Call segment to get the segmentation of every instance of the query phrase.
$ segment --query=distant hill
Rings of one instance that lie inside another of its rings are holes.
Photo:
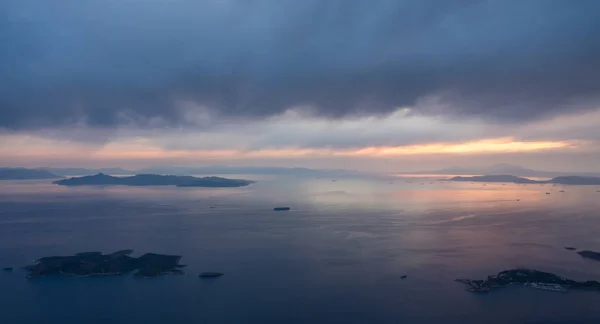
[[[45,179],[51,179],[62,178],[58,175],[45,170],[32,169],[20,168],[0,168],[0,180],[22,180]]]
[[[465,167],[455,166],[432,171],[426,171],[412,172],[409,174],[441,174],[464,175],[512,175],[522,177],[535,177],[552,178],[562,176],[571,176],[569,175],[592,177],[600,177],[600,173],[588,172],[565,172],[543,171],[530,169],[515,165],[504,163],[485,167]]]
[[[373,177],[379,174],[339,169],[315,169],[292,167],[245,166],[204,166],[200,167],[170,166],[154,166],[145,168],[130,170],[119,168],[64,168],[42,167],[36,169],[47,171],[58,175],[67,176],[81,176],[94,175],[101,173],[111,175],[155,174],[172,175],[193,175],[236,174],[269,175],[286,175],[304,177]]]
[[[139,173],[137,172],[120,168],[101,168],[97,169],[79,168],[60,168],[42,167],[38,168],[38,170],[42,170],[50,172],[58,175],[67,176],[77,176],[94,175],[100,173],[115,175],[129,175]]]
[[[238,179],[231,179],[216,177],[205,177],[201,178],[189,176],[159,175],[151,174],[141,174],[133,176],[123,177],[116,177],[100,173],[90,176],[76,177],[55,181],[54,184],[69,186],[100,185],[106,186],[113,185],[138,186],[164,186],[193,187],[239,187],[251,184],[253,181]]]
[[[369,175],[373,174],[348,170],[322,169],[315,169],[292,167],[276,167],[254,166],[215,166],[193,167],[181,167],[159,166],[153,167],[145,168],[138,171],[138,173],[167,174],[183,175],[218,174],[243,174],[288,175],[304,177],[333,177],[356,176],[364,176]]]
[[[533,183],[544,184],[548,183],[553,184],[576,185],[600,185],[600,177],[567,176],[556,177],[550,180],[538,181],[511,175],[486,175],[484,176],[477,176],[467,177],[459,176],[449,179],[449,181],[476,182],[494,182],[517,183]]]

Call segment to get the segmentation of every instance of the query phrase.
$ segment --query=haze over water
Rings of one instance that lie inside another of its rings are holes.
[[[432,179],[371,180],[281,177],[261,177],[259,182],[248,187],[223,189],[160,187],[61,187],[46,181],[0,181],[0,266],[14,266],[16,271],[0,273],[1,303],[0,323],[395,323],[599,323],[598,292],[570,292],[566,294],[512,287],[482,295],[466,292],[455,278],[482,278],[513,267],[530,267],[578,280],[600,280],[600,263],[588,260],[562,247],[571,246],[600,251],[599,188],[591,186],[569,186],[463,183],[441,183]],[[137,256],[149,252],[183,255],[186,275],[137,280],[130,275],[86,278],[51,277],[28,280],[20,267],[39,257],[90,251],[110,252],[132,248]],[[196,275],[204,271],[223,271],[226,276],[212,280],[200,280]],[[291,212],[272,212],[274,206],[291,206]]]

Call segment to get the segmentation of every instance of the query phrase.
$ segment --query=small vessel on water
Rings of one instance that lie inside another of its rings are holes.
[[[289,211],[290,209],[290,207],[276,207],[272,210],[277,211]]]
[[[545,290],[560,292],[567,292],[567,289],[563,286],[558,284],[540,283],[525,283],[524,286],[526,287],[538,289]]]
[[[204,272],[198,275],[201,278],[212,278],[219,277],[224,275],[224,273],[214,272]]]

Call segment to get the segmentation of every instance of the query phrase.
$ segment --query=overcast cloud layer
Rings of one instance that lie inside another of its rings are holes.
[[[292,108],[307,108],[318,117],[338,118],[350,115],[375,115],[393,112],[400,107],[411,107],[411,113],[442,116],[449,119],[466,117],[505,123],[522,122],[584,109],[596,108],[600,84],[600,1],[590,0],[567,1],[455,0],[436,1],[360,0],[282,0],[264,1],[242,0],[187,1],[131,0],[108,1],[92,0],[2,0],[0,4],[0,128],[23,130],[39,127],[60,127],[75,123],[106,128],[131,123],[141,125],[202,125],[203,114],[222,119],[256,119],[276,115]]]

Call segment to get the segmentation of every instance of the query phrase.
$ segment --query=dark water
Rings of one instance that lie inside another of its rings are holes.
[[[108,188],[65,188],[38,181],[0,182],[0,267],[14,266],[15,272],[0,272],[0,324],[25,323],[573,323],[600,323],[600,293],[586,292],[557,293],[513,287],[483,295],[467,293],[453,278],[481,278],[512,267],[530,267],[581,280],[600,280],[600,263],[580,258],[575,252],[563,250],[564,245],[600,251],[600,188],[442,183],[416,180],[392,182],[372,180],[268,178],[250,187],[225,189],[112,187]],[[83,251],[111,251],[133,248],[138,254],[152,252],[183,255],[187,275],[138,280],[129,276],[74,278],[51,277],[28,280],[18,267],[42,256],[71,254]],[[199,280],[196,275],[204,271],[226,272],[226,276],[212,280]],[[292,206],[291,212],[272,212],[273,206]]]

